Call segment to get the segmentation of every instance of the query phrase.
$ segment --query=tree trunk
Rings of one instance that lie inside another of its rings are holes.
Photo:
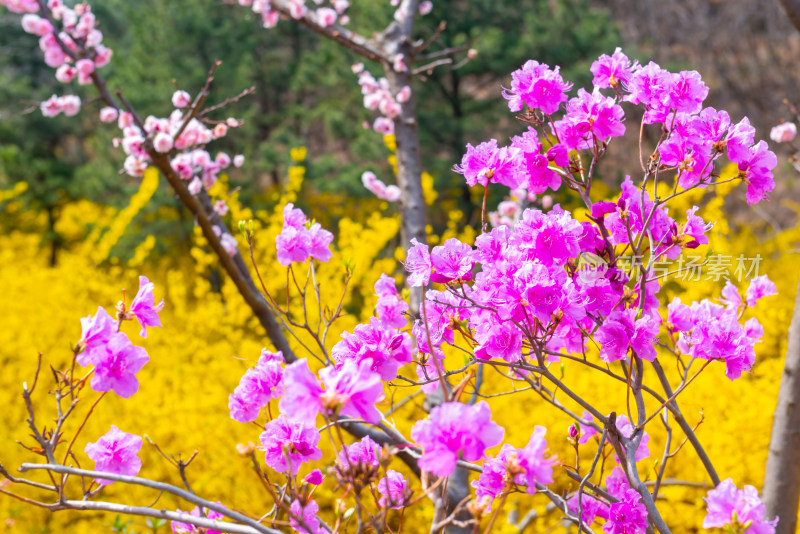
[[[788,18],[793,25],[800,31],[800,0],[779,0]]]
[[[799,282],[793,317],[788,333],[788,342],[784,370],[782,374],[767,461],[763,491],[763,501],[766,506],[766,518],[780,517],[776,534],[794,534],[796,529],[798,502],[800,498],[800,282]]]

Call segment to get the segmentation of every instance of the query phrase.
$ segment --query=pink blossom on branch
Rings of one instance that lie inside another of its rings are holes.
[[[485,400],[473,405],[467,405],[456,402],[448,402],[432,409],[427,419],[416,422],[411,431],[411,436],[423,449],[424,453],[419,461],[420,468],[440,476],[449,476],[455,468],[459,458],[472,462],[482,459],[486,450],[501,443],[504,433],[504,429],[491,420],[491,410]]]
[[[133,314],[142,327],[140,332],[140,336],[146,338],[147,336],[146,327],[162,327],[158,313],[164,308],[164,303],[163,299],[156,305],[153,293],[155,285],[145,276],[139,276],[139,289],[129,308],[129,312]]]
[[[114,391],[118,395],[127,399],[138,391],[139,385],[136,375],[149,360],[149,357],[144,349],[133,345],[123,331],[111,335],[103,353],[96,356],[93,362],[95,370],[90,383],[93,390],[100,392]]]
[[[135,476],[139,473],[142,463],[138,455],[143,443],[142,437],[136,435],[125,433],[112,424],[111,429],[95,442],[88,443],[85,448],[85,452],[95,463],[94,470],[102,472],[122,475]],[[112,483],[114,481],[98,478],[96,482],[104,486]]]

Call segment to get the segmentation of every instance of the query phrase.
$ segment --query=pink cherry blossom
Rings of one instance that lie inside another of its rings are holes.
[[[784,122],[772,128],[770,132],[770,137],[773,141],[781,143],[792,141],[795,137],[797,132],[797,128],[795,124],[791,122]]]
[[[181,90],[177,90],[172,96],[172,103],[174,107],[179,108],[183,108],[187,106],[191,103],[191,97],[188,92]]]

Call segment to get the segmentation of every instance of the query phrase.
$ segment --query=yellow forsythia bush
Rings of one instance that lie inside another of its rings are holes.
[[[269,341],[232,283],[223,276],[220,291],[215,291],[207,273],[218,265],[196,228],[190,255],[182,258],[154,257],[155,239],[144,238],[128,263],[103,262],[125,230],[136,223],[137,213],[158,185],[158,177],[149,172],[129,207],[120,211],[83,202],[67,209],[57,230],[76,239],[85,236],[84,245],[62,252],[58,266],[50,268],[38,247],[39,235],[12,232],[0,237],[0,277],[4,284],[1,308],[0,351],[5,371],[0,379],[0,400],[6,408],[0,417],[7,439],[0,441],[0,462],[10,467],[33,458],[12,439],[26,440],[26,415],[20,396],[22,381],[31,382],[39,351],[46,361],[36,393],[38,423],[53,419],[52,399],[45,394],[50,362],[56,368],[64,367],[71,357],[70,346],[80,335],[79,318],[94,313],[98,304],[110,311],[126,287],[128,300],[135,294],[139,274],[147,275],[156,285],[156,298],[165,298],[161,329],[150,329],[143,344],[152,359],[139,375],[141,391],[129,401],[109,394],[83,430],[75,446],[77,459],[84,460],[83,446],[107,431],[112,422],[128,433],[145,434],[166,454],[185,459],[200,450],[187,472],[194,491],[234,508],[255,511],[263,509],[268,500],[246,457],[237,454],[236,444],[256,441],[261,429],[229,419],[226,398]],[[752,374],[732,383],[717,365],[711,365],[679,399],[686,419],[694,426],[722,478],[733,477],[736,483],[761,485],[773,410],[797,281],[795,263],[786,259],[800,244],[800,229],[788,229],[762,240],[753,228],[729,228],[723,210],[726,191],[720,188],[716,195],[698,190],[678,198],[675,211],[705,204],[705,219],[719,221],[709,234],[710,244],[689,253],[696,255],[750,256],[757,249],[762,256],[758,274],[769,273],[780,293],[756,309],[766,333]],[[400,220],[396,215],[385,215],[385,202],[366,203],[375,211],[358,210],[341,199],[343,209],[326,215],[325,224],[337,219],[335,256],[315,272],[323,303],[336,306],[344,290],[346,264],[352,272],[344,305],[347,315],[335,323],[326,344],[332,347],[341,334],[371,316],[375,302],[372,286],[382,272],[399,275],[395,258],[402,258],[402,250],[395,247]],[[297,151],[284,190],[273,197],[275,210],[254,212],[242,206],[223,178],[210,193],[227,201],[231,228],[240,220],[253,220],[255,235],[254,254],[269,293],[285,296],[285,270],[275,263],[275,237],[282,226],[282,205],[297,201],[304,175],[304,152]],[[570,421],[529,391],[492,399],[494,419],[507,429],[507,442],[521,447],[536,424],[548,425],[551,450],[564,464],[575,465],[575,452],[565,439]],[[114,518],[98,513],[60,512],[54,515],[2,496],[0,529],[16,532],[107,532]],[[560,371],[566,384],[607,410],[624,411],[625,389],[566,361]],[[696,532],[704,514],[701,498],[708,488],[667,484],[662,491],[674,503],[667,509],[677,532]],[[531,532],[558,516],[541,497],[511,496],[496,529],[515,533],[512,521],[535,507],[542,520],[531,525]],[[661,299],[665,303],[677,294],[686,302],[719,294],[725,279],[668,282]],[[687,444],[668,462],[665,478],[706,483],[707,477]],[[176,469],[147,442],[142,450],[143,476],[181,485]],[[130,504],[149,505],[159,496],[140,488],[112,485],[107,490],[110,501],[120,497]],[[642,477],[653,480],[666,435],[655,421],[651,428],[651,458],[642,463]],[[461,213],[445,204],[449,222],[443,236],[430,236],[433,244],[453,236],[470,243],[476,235],[474,228],[459,229]],[[393,416],[404,433],[421,413],[422,398],[416,397]],[[487,366],[482,394],[504,394],[514,386]],[[406,516],[404,532],[417,532],[430,521],[418,510]],[[3,210],[19,210],[12,197],[22,191],[2,192]],[[72,434],[89,407],[83,404],[65,434]],[[556,491],[576,485],[556,470]],[[448,367],[457,368],[464,357],[455,351],[448,354]],[[158,506],[175,509],[178,503],[162,495]],[[314,299],[308,309],[311,325],[318,319]],[[669,356],[660,356],[665,369],[675,379]],[[296,318],[303,317],[299,302],[294,298],[291,309]],[[431,179],[426,179],[427,200],[435,200]],[[671,451],[682,443],[675,424]],[[136,336],[138,325],[125,324],[129,336]],[[134,519],[136,531],[147,531],[143,520]],[[249,256],[242,235],[237,235],[241,252]],[[306,355],[299,344],[292,340],[299,357]],[[40,213],[18,214],[36,221]],[[330,496],[321,495],[320,504],[330,504]],[[581,463],[593,460],[581,452]],[[728,274],[734,279],[735,261]],[[454,384],[465,377],[453,375]],[[743,290],[747,282],[734,282]]]

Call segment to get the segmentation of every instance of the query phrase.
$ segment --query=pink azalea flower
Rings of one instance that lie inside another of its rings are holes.
[[[323,229],[319,223],[315,223],[308,229],[309,241],[309,256],[322,262],[326,262],[330,260],[332,256],[332,252],[330,249],[330,245],[333,239],[333,234],[327,230]]]
[[[387,470],[386,476],[379,480],[377,484],[378,493],[382,496],[379,500],[379,505],[384,508],[391,509],[399,509],[404,508],[410,495],[408,488],[408,482],[402,474],[393,470]]]
[[[604,519],[608,519],[609,515],[609,507],[602,501],[590,495],[583,493],[580,497],[580,504],[578,493],[571,496],[567,501],[567,506],[573,514],[577,515],[580,507],[581,511],[581,520],[588,525],[591,525],[597,517]]]
[[[380,466],[379,462],[381,455],[382,449],[370,436],[366,436],[359,441],[345,446],[338,454],[336,468],[341,474],[350,469],[351,466],[359,466],[365,470],[377,470]]]
[[[113,391],[123,398],[128,398],[138,391],[139,385],[136,375],[149,360],[149,357],[144,349],[133,345],[124,332],[111,334],[105,348],[105,353],[94,358],[93,362],[95,370],[90,383],[93,390],[100,392]]]
[[[746,531],[749,534],[774,534],[778,519],[768,520],[764,517],[766,510],[758,495],[758,491],[753,486],[747,485],[742,489],[738,489],[733,483],[732,479],[728,478],[720,483],[716,488],[708,492],[706,500],[708,512],[703,522],[703,528],[718,528],[732,525],[744,526],[749,525]]]
[[[322,472],[318,469],[314,469],[305,476],[303,480],[306,483],[314,485],[320,485],[324,479]]]
[[[320,398],[323,390],[316,377],[310,370],[306,359],[301,359],[286,366],[284,373],[284,394],[280,401],[279,410],[293,420],[314,421],[321,408]]]
[[[304,505],[301,501],[296,499],[290,506],[290,525],[293,530],[301,534],[327,534],[327,530],[322,527],[318,518],[319,506],[315,501],[309,499]]]
[[[505,461],[506,456],[515,449],[510,444],[504,444],[500,452],[497,457],[487,460],[483,464],[483,470],[478,479],[472,482],[471,486],[476,489],[476,497],[482,500],[486,499],[493,500],[506,488],[507,481],[510,476]]]
[[[564,81],[559,72],[560,68],[551,69],[548,65],[539,63],[533,60],[529,60],[519,69],[512,73],[511,88],[503,90],[503,96],[508,102],[510,112],[520,112],[525,104],[532,109],[539,109],[546,114],[551,114],[558,110],[561,103],[567,100],[566,93],[572,88],[572,84]]]
[[[276,236],[277,256],[277,260],[281,265],[288,266],[295,262],[303,262],[307,260],[309,256],[311,244],[311,240],[308,231],[304,228],[298,228],[291,226],[285,226],[280,234]]]
[[[265,450],[265,458],[266,464],[277,472],[297,474],[301,465],[305,462],[319,460],[322,456],[322,452],[317,446],[321,436],[314,425],[304,421],[288,419],[284,414],[267,423],[264,431],[259,438]]]
[[[283,394],[283,370],[281,366],[282,360],[261,357],[255,368],[248,370],[241,379],[239,384],[229,398],[229,406],[231,418],[243,423],[254,421],[257,417],[261,409],[267,405],[271,399],[279,399]]]
[[[372,370],[372,362],[369,358],[357,363],[347,359],[339,368],[332,366],[326,367],[319,372],[326,388],[321,400],[323,407],[329,410],[338,409],[338,413],[360,418],[369,423],[376,424],[381,420],[381,414],[374,404],[383,397],[383,385],[379,375]]]
[[[519,150],[513,147],[498,148],[496,139],[492,139],[475,147],[467,143],[467,151],[462,160],[461,165],[454,166],[453,170],[458,173],[464,175],[467,183],[470,187],[480,184],[485,187],[490,183],[500,183],[513,189],[519,187],[522,179],[519,154]]]
[[[467,405],[456,402],[445,403],[432,409],[427,419],[416,422],[411,431],[411,436],[425,451],[419,461],[420,468],[440,476],[448,476],[454,471],[460,455],[466,461],[473,462],[483,458],[486,449],[499,444],[503,440],[504,429],[491,420],[491,412],[489,406],[484,400],[474,405]]]
[[[156,306],[153,294],[154,286],[145,276],[139,276],[139,289],[130,306],[129,311],[134,314],[137,320],[142,327],[140,334],[141,337],[147,337],[146,327],[162,327],[158,314],[164,307],[163,298]]]
[[[118,324],[102,307],[98,307],[97,313],[93,316],[84,317],[80,320],[82,328],[81,340],[78,345],[83,348],[76,358],[77,363],[82,366],[86,366],[92,363],[100,357],[104,357],[106,353],[106,345],[111,336],[117,332]]]
[[[622,82],[623,87],[630,81],[634,67],[626,55],[622,53],[621,48],[616,48],[615,52],[610,56],[603,54],[592,65],[590,70],[594,76],[593,83],[595,87],[605,88],[616,87]]]
[[[143,443],[141,436],[125,433],[112,424],[110,430],[96,442],[87,444],[84,451],[95,463],[94,471],[131,476],[136,476],[140,470],[142,465],[141,459],[137,455]],[[104,486],[112,483],[114,481],[98,478],[95,482]]]
[[[408,250],[406,261],[404,265],[409,274],[408,279],[408,283],[413,287],[418,287],[427,285],[431,276],[432,267],[430,254],[428,245],[418,242],[415,237],[411,239],[411,246]]]
[[[226,517],[224,514],[205,508],[195,507],[189,514],[200,519],[204,517],[213,520],[221,521]],[[170,522],[173,534],[188,534],[202,531],[200,528],[192,524],[175,521]],[[204,534],[221,534],[221,532],[213,529],[203,529]],[[218,500],[215,504],[225,507]],[[178,509],[177,512],[184,513],[182,510]]]
[[[603,526],[603,531],[607,534],[644,534],[648,527],[646,506],[641,501],[640,495],[634,489],[628,489],[621,498],[619,502],[613,503],[609,506],[607,522]]]
[[[747,305],[751,307],[756,305],[757,301],[762,298],[772,296],[777,294],[777,287],[772,281],[771,282],[766,274],[752,279],[749,287],[746,293],[746,299]]]
[[[430,255],[432,269],[431,280],[437,283],[445,283],[459,279],[468,281],[472,279],[472,269],[474,265],[472,258],[472,248],[468,245],[455,238],[452,238],[447,240],[443,246],[438,246],[434,247]]]
[[[553,483],[553,465],[557,463],[555,457],[550,457],[546,458],[544,455],[547,448],[547,443],[544,437],[546,431],[545,427],[537,425],[526,446],[517,450],[516,457],[517,466],[523,471],[515,476],[515,482],[518,484],[525,484],[527,487],[527,493],[532,494],[536,492],[536,483],[545,485]]]

